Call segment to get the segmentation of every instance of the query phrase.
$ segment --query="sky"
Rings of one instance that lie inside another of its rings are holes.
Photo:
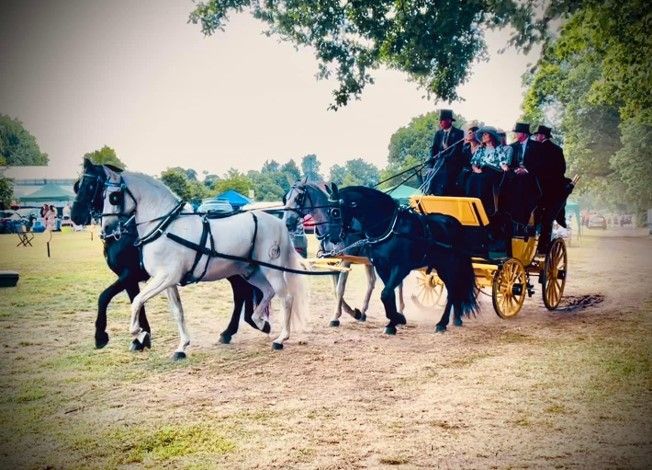
[[[364,89],[362,98],[335,112],[327,110],[337,83],[316,80],[317,64],[311,49],[296,49],[291,45],[263,35],[264,26],[246,14],[233,15],[225,31],[205,38],[198,25],[187,23],[194,4],[189,0],[102,1],[98,0],[2,0],[0,7],[0,112],[21,120],[49,156],[51,166],[77,175],[83,155],[106,145],[112,146],[129,170],[158,175],[167,168],[178,166],[221,176],[231,167],[244,171],[259,169],[268,158],[284,163],[292,158],[299,164],[303,155],[316,154],[327,177],[329,167],[359,157],[382,168],[386,166],[390,136],[414,117],[446,106],[466,117],[509,130],[520,115],[523,92],[521,76],[536,59],[535,53],[526,56],[511,50],[499,55],[496,51],[505,45],[507,32],[490,32],[487,37],[491,60],[473,65],[471,79],[458,89],[465,102],[435,103],[402,73],[382,69],[375,73],[376,83]]]

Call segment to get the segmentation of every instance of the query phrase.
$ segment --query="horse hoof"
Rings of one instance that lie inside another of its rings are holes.
[[[438,325],[436,325],[435,332],[440,333],[442,333],[446,331],[447,330],[446,326]]]
[[[396,316],[397,320],[397,324],[404,325],[408,324],[407,323],[405,316],[401,313],[397,313]]]
[[[172,357],[173,362],[174,361],[178,361],[181,360],[186,359],[187,356],[186,356],[185,352],[179,351],[175,351],[175,352]]]
[[[142,343],[143,350],[146,349],[151,349],[151,336],[149,332],[147,332],[145,336],[144,336],[141,345]]]
[[[339,327],[340,325],[340,321],[338,320],[332,320],[329,322],[329,326],[332,327]]]
[[[367,317],[365,313],[362,313],[361,317],[359,321],[364,322],[366,321]]]
[[[228,334],[222,333],[219,338],[219,343],[224,344],[230,344],[232,337],[232,336]]]
[[[361,311],[357,308],[355,308],[354,311],[354,319],[358,321],[362,321],[363,315]]]
[[[283,345],[282,343],[278,343],[274,342],[272,344],[272,350],[281,350],[283,349]]]
[[[463,325],[463,321],[460,319],[454,319],[453,324],[454,322],[454,326],[458,327],[462,327]]]
[[[396,333],[397,331],[395,326],[387,326],[384,331],[386,335],[396,335]]]
[[[108,333],[104,332],[100,332],[102,333],[97,333],[95,337],[95,341],[96,349],[101,349],[107,345],[109,341],[109,337]]]
[[[138,339],[134,339],[131,343],[130,347],[130,351],[134,352],[139,351],[143,351],[144,347],[143,343],[141,343]]]
[[[264,324],[263,328],[261,331],[264,333],[269,334],[271,331],[271,327],[270,323],[266,321]]]

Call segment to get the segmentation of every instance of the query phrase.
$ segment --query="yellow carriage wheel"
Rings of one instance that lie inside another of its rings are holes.
[[[504,319],[514,317],[522,308],[527,290],[527,277],[525,269],[522,263],[518,259],[510,258],[495,272],[492,285],[492,300],[494,308],[498,316]]]
[[[444,290],[444,284],[436,273],[427,274],[423,271],[416,271],[416,291],[411,295],[411,299],[418,308],[427,309],[434,307],[439,304]]]
[[[563,295],[566,280],[567,266],[567,252],[565,243],[561,238],[557,238],[552,243],[546,257],[543,271],[542,294],[544,303],[547,309],[554,310],[559,304]]]

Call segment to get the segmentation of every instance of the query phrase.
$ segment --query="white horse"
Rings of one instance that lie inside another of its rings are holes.
[[[184,314],[176,285],[192,282],[214,281],[239,274],[262,291],[263,297],[251,317],[262,330],[271,299],[277,293],[281,299],[283,318],[280,334],[273,342],[273,349],[282,349],[284,341],[290,337],[291,323],[305,324],[305,292],[301,275],[283,271],[283,267],[302,271],[302,261],[294,249],[284,223],[272,215],[262,212],[245,212],[218,219],[209,219],[183,210],[184,206],[162,182],[143,174],[127,172],[118,173],[104,166],[107,175],[102,218],[102,229],[105,234],[117,233],[125,216],[134,216],[142,252],[142,263],[151,278],[131,304],[131,333],[138,342],[146,336],[139,323],[138,312],[144,302],[166,289],[170,308],[176,318],[180,336],[180,343],[173,357],[179,359],[186,357],[185,350],[190,343],[184,320]]]

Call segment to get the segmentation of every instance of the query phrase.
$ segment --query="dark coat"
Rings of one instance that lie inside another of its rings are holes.
[[[522,155],[522,144],[519,142],[515,142],[509,145],[513,148],[513,158],[511,168],[513,169],[518,168],[521,164],[530,172],[537,174],[542,161],[542,144],[533,140],[528,140],[525,151],[525,156]]]
[[[432,178],[428,190],[428,194],[441,195],[453,195],[455,192],[455,184],[458,176],[462,169],[463,164],[462,149],[464,133],[461,129],[451,127],[447,137],[444,131],[440,129],[435,134],[430,152],[431,159],[430,164]]]
[[[551,197],[557,198],[563,193],[566,183],[564,176],[566,169],[566,164],[562,148],[549,140],[547,140],[541,143],[541,161],[538,167],[538,176],[541,182],[545,200]]]

